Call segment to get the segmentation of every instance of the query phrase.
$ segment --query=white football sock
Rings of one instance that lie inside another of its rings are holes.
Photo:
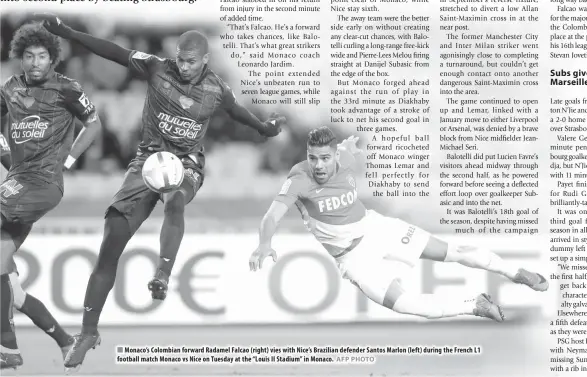
[[[476,306],[476,298],[460,299],[445,295],[431,294],[420,294],[405,292],[396,300],[393,310],[400,313],[416,315],[430,319],[453,317],[460,315],[472,315]]]
[[[505,261],[495,253],[483,248],[479,248],[466,246],[457,246],[449,245],[449,247],[445,261],[448,262],[455,262],[468,267],[482,269],[500,274],[510,279],[514,278],[520,268]]]

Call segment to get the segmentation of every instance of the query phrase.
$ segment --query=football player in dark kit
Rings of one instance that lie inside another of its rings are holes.
[[[12,293],[12,297],[13,307],[25,315],[39,328],[55,340],[60,349],[64,360],[69,350],[73,345],[74,338],[66,332],[42,302],[37,298],[24,290],[20,283],[18,271],[13,260],[13,264],[9,269],[9,281]],[[8,142],[2,134],[0,134],[0,163],[4,169],[1,174],[4,178],[10,169],[11,164],[10,149]],[[9,356],[7,352],[0,357],[0,369],[9,368],[15,368],[19,366],[22,359],[19,355],[13,354]]]
[[[118,261],[128,241],[148,217],[159,200],[164,202],[164,218],[160,239],[160,259],[154,278],[148,284],[152,297],[161,300],[165,298],[170,275],[184,232],[184,207],[191,202],[202,185],[205,161],[202,144],[211,116],[219,109],[223,109],[235,120],[255,129],[262,135],[269,137],[278,135],[286,118],[275,115],[263,123],[236,101],[234,94],[224,81],[210,69],[207,63],[209,58],[207,37],[197,31],[187,31],[179,37],[175,59],[165,59],[142,52],[128,50],[106,40],[73,30],[54,15],[44,14],[39,15],[47,29],[57,35],[78,43],[97,55],[127,67],[135,76],[149,82],[142,117],[142,138],[135,158],[129,165],[123,184],[106,211],[105,231],[96,266],[90,277],[85,297],[82,329],[65,361],[65,367],[73,371],[81,365],[88,350],[100,343],[100,337],[97,328],[101,311],[115,280]],[[171,152],[180,158],[184,164],[186,176],[179,190],[161,195],[147,188],[142,179],[141,168],[147,157],[159,151]]]
[[[17,278],[11,278],[15,273],[13,255],[20,247],[37,221],[58,205],[62,198],[64,189],[63,170],[70,167],[75,161],[91,144],[100,131],[101,125],[94,106],[78,82],[55,72],[54,68],[59,60],[60,40],[46,30],[38,22],[22,25],[16,32],[11,42],[11,57],[20,60],[23,73],[12,76],[0,88],[0,116],[7,120],[8,148],[10,152],[10,168],[6,178],[0,187],[1,212],[0,279],[0,325],[1,337],[0,368],[15,368],[23,364],[23,360],[18,349],[12,318],[12,306],[29,305],[24,311],[34,312],[44,318],[43,323],[34,322],[48,332],[53,334],[62,349],[71,346],[71,337],[65,333],[40,302],[30,296],[29,303],[21,302],[23,293]],[[74,141],[75,117],[83,122],[84,128]]]

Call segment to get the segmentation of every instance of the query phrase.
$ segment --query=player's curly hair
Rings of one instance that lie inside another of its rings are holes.
[[[31,22],[23,25],[16,30],[10,45],[10,57],[13,58],[22,59],[25,49],[32,46],[36,46],[45,47],[48,51],[53,64],[56,64],[59,60],[61,52],[61,47],[59,38],[45,29],[41,23],[37,22]]]
[[[316,128],[309,132],[307,146],[310,147],[318,147],[327,146],[336,147],[337,143],[337,139],[332,130],[326,126],[322,126],[324,127]]]

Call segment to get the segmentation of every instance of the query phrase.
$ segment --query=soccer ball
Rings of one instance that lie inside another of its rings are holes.
[[[178,189],[182,183],[184,178],[184,168],[182,162],[178,157],[171,153],[163,151],[155,153],[148,157],[145,162],[142,169],[142,177],[147,187],[153,191],[159,193],[167,193]]]

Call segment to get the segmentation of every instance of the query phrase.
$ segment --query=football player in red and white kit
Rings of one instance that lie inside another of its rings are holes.
[[[501,322],[505,319],[501,308],[492,302],[488,294],[480,294],[476,297],[462,299],[436,294],[422,294],[406,291],[402,286],[402,278],[421,258],[442,262],[455,262],[465,266],[498,273],[517,283],[526,285],[537,291],[548,290],[548,282],[539,274],[507,264],[497,255],[483,248],[450,244],[417,227],[396,218],[385,217],[372,210],[366,209],[358,197],[354,175],[355,171],[356,155],[361,152],[356,146],[357,138],[350,137],[337,146],[336,137],[327,126],[310,131],[307,146],[307,160],[299,163],[292,168],[283,186],[261,222],[258,248],[252,254],[249,261],[251,271],[261,269],[264,258],[271,256],[275,262],[278,256],[270,243],[281,219],[295,203],[307,228],[335,260],[343,278],[348,279],[373,301],[396,312],[434,319],[466,315],[485,317]]]

